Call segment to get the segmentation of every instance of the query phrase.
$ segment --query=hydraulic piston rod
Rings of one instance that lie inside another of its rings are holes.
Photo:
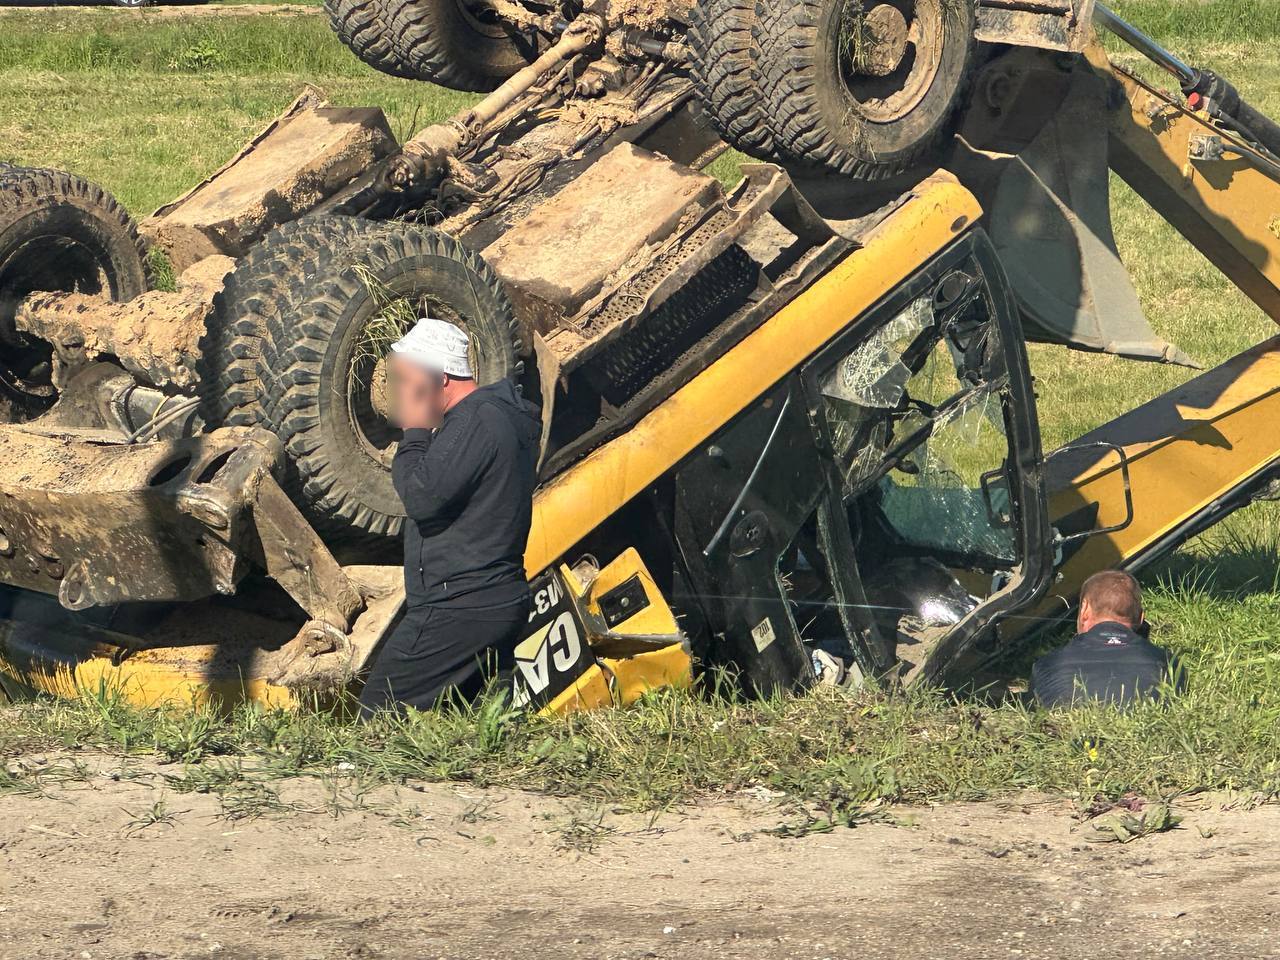
[[[1153,62],[1177,78],[1182,85],[1194,84],[1198,78],[1199,72],[1165,49],[1152,38],[1135,26],[1122,19],[1102,3],[1097,3],[1094,12],[1094,21],[1136,49]]]
[[[1194,68],[1164,48],[1136,27],[1123,20],[1103,4],[1097,3],[1094,16],[1096,22],[1132,46],[1153,62],[1176,77],[1192,109],[1205,111],[1217,123],[1243,137],[1261,151],[1272,166],[1280,162],[1280,126],[1246,101],[1232,84],[1212,71]]]

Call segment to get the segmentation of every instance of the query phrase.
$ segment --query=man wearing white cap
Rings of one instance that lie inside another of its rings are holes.
[[[484,387],[475,384],[468,336],[455,325],[426,316],[392,346],[388,362],[393,418],[404,431],[393,464],[393,482],[406,510],[404,544],[407,609],[404,619],[381,648],[361,696],[361,714],[366,717],[378,709],[431,708],[449,693],[470,699],[482,689],[487,672],[511,668],[514,647],[528,618],[528,590],[523,559],[530,526],[539,426],[538,414],[507,378]]]

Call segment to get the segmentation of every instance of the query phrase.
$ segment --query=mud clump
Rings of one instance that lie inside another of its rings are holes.
[[[65,372],[105,355],[116,358],[123,367],[142,380],[158,388],[190,389],[198,383],[194,364],[199,356],[199,343],[211,305],[211,295],[204,283],[196,283],[177,293],[151,291],[122,304],[79,293],[41,293],[30,296],[18,309],[16,327],[53,345],[56,363],[55,383],[63,382]]]

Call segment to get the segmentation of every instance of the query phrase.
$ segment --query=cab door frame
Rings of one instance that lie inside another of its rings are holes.
[[[811,427],[829,476],[828,487],[836,499],[842,497],[842,478],[833,457],[833,444],[825,418],[819,377],[871,335],[958,271],[967,270],[978,281],[946,308],[953,309],[967,298],[985,295],[999,335],[1005,385],[999,390],[1009,445],[1006,481],[1017,522],[1019,558],[1016,577],[963,618],[936,645],[916,681],[958,684],[967,679],[956,669],[984,635],[995,636],[994,625],[1002,618],[1034,602],[1047,589],[1053,574],[1053,533],[1049,518],[1041,443],[1032,378],[1016,303],[995,249],[985,232],[976,228],[952,244],[848,329],[812,356],[801,368],[801,378],[808,404]],[[882,656],[884,643],[892,646],[892,638],[877,637],[873,649]]]

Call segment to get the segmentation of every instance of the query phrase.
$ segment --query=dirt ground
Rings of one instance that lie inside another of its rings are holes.
[[[163,779],[183,770],[80,756],[88,778],[58,782],[61,761],[39,756],[20,761],[48,770],[43,794],[0,797],[0,957],[156,960],[213,956],[235,960],[325,958],[692,958],[954,958],[1271,957],[1280,952],[1280,807],[1244,808],[1216,801],[1181,807],[1186,819],[1179,829],[1124,845],[1091,843],[1068,802],[1057,800],[892,810],[892,819],[789,840],[759,832],[789,818],[769,797],[742,796],[649,818],[591,809],[546,797],[444,784],[361,790],[348,774],[287,784],[279,796],[292,810],[251,819],[228,819],[216,795],[172,792]]]

